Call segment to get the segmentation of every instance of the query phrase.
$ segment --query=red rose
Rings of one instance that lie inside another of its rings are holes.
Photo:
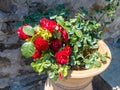
[[[68,61],[69,56],[68,55],[66,52],[67,51],[59,51],[61,52],[57,52],[55,55],[56,59],[58,64],[66,64]]]
[[[64,51],[66,51],[69,56],[71,52],[71,47],[68,45],[66,45],[64,49]]]
[[[57,24],[55,21],[46,19],[47,18],[43,18],[40,20],[40,24],[43,29],[47,29],[48,30],[52,33],[53,33],[55,28]]]
[[[68,34],[66,30],[62,30],[62,36],[65,41],[69,40],[68,39]]]
[[[37,50],[36,50],[34,54],[32,56],[33,59],[40,58],[42,53]]]
[[[56,52],[62,47],[62,42],[60,40],[56,39],[54,39],[51,43],[51,45],[50,45],[52,49]]]
[[[57,24],[59,25],[56,26],[58,31],[61,32],[62,32],[63,29],[61,25]]]
[[[23,32],[23,28],[24,26],[28,26],[29,25],[24,25],[20,27],[19,27],[17,31],[18,35],[21,39],[26,39],[32,37],[28,35]]]
[[[36,49],[40,50],[38,51],[45,50],[48,48],[48,42],[41,37],[39,36],[37,37],[36,38],[34,42]]]
[[[63,74],[61,73],[59,73],[60,80],[61,79],[63,78]]]

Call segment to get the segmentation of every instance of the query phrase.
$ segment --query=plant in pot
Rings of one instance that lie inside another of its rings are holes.
[[[24,44],[21,47],[21,51],[23,55],[27,58],[33,57],[33,63],[32,61],[31,65],[34,69],[36,71],[40,74],[44,72],[48,72],[48,78],[45,84],[45,90],[92,90],[91,82],[93,77],[99,74],[105,70],[109,65],[111,61],[111,54],[109,49],[107,45],[99,38],[102,34],[102,30],[100,29],[104,29],[105,25],[101,24],[100,19],[101,21],[102,17],[106,14],[106,11],[105,12],[99,19],[97,19],[88,14],[87,15],[83,12],[78,13],[72,18],[65,18],[61,16],[56,15],[52,17],[50,17],[50,19],[45,18],[41,18],[39,24],[33,27],[30,25],[26,24],[18,28],[18,35],[20,38],[25,40]],[[108,6],[106,7],[113,5],[110,3],[117,3],[112,1],[108,4]],[[107,15],[108,15],[108,13],[111,17],[113,13],[109,12],[109,13],[107,11]],[[106,9],[109,9],[108,10],[112,8]]]

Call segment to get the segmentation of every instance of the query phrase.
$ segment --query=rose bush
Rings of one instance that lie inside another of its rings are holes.
[[[76,66],[78,67],[77,70],[78,69],[84,66],[85,68],[83,69],[88,69],[94,67],[100,67],[102,63],[96,60],[101,57],[101,61],[104,60],[105,60],[105,56],[96,56],[93,54],[95,54],[99,55],[97,51],[98,47],[97,42],[98,41],[96,36],[94,37],[91,36],[97,34],[93,33],[96,28],[97,30],[100,26],[100,24],[96,22],[94,21],[96,20],[86,21],[87,20],[81,21],[81,17],[79,13],[74,19],[69,19],[75,21],[73,22],[69,21],[64,21],[64,18],[61,16],[56,16],[56,22],[54,18],[54,20],[50,20],[46,18],[43,18],[40,20],[40,24],[34,27],[33,27],[29,25],[24,25],[18,28],[18,36],[23,39],[26,39],[27,42],[26,42],[22,45],[21,50],[23,55],[28,58],[32,57],[34,60],[31,65],[32,65],[33,68],[40,73],[47,70],[51,72],[50,73],[49,76],[53,79],[60,77],[60,78],[65,77],[68,75],[68,71],[72,68],[76,69]],[[82,26],[83,22],[88,23],[90,23],[90,27],[85,25]],[[89,59],[91,59],[94,61],[90,62],[89,63]],[[66,23],[67,22],[67,25],[65,25]],[[63,22],[65,23],[60,23]],[[80,27],[81,25],[81,29]]]
[[[98,40],[100,39],[103,32],[102,29],[104,29],[105,25],[106,24],[101,23],[100,19],[105,15],[106,11],[105,12],[99,19],[98,17],[98,19],[89,15],[87,15],[83,12],[76,14],[75,17],[68,19],[70,18],[64,18],[61,16],[56,15],[53,17],[49,17],[52,19],[42,18],[39,20],[39,24],[33,27],[30,25],[24,25],[19,27],[18,30],[18,36],[26,41],[22,46],[21,49],[22,54],[27,58],[31,58],[32,57],[34,59],[31,65],[35,70],[36,71],[40,74],[47,71],[49,72],[49,77],[54,80],[55,80],[60,77],[61,78],[67,77],[69,71],[72,70],[83,70],[99,67],[106,62],[106,58],[109,58],[106,53],[105,55],[101,55],[98,51],[99,46],[98,45]],[[114,14],[110,12],[108,8],[111,4],[108,4],[107,8],[109,12],[107,12],[107,16]],[[114,3],[113,0],[112,3]]]

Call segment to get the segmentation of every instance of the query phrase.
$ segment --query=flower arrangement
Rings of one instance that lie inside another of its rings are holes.
[[[100,22],[98,22],[96,18],[92,17],[89,17],[81,13],[79,13],[73,18],[69,19],[65,19],[61,16],[58,16],[56,15],[50,19],[45,18],[41,18],[39,24],[33,27],[30,25],[26,24],[18,28],[18,35],[20,38],[25,40],[24,44],[22,45],[21,50],[22,54],[27,58],[33,58],[33,62],[31,64],[32,67],[40,74],[47,71],[49,72],[49,77],[54,80],[55,80],[60,77],[60,78],[64,78],[68,76],[68,72],[71,70],[84,70],[92,68],[99,67],[106,62],[106,58],[108,58],[107,53],[104,55],[102,55],[97,51],[99,47],[98,44],[98,42],[100,38],[102,32],[101,29],[102,26]],[[98,58],[100,58],[100,61],[98,61]]]

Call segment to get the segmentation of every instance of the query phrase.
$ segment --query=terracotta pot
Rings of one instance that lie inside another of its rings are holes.
[[[53,82],[48,78],[45,84],[45,86],[44,90],[92,90],[92,84],[91,82],[93,77],[103,72],[109,65],[111,61],[111,56],[110,50],[109,49],[107,45],[101,40],[98,42],[99,47],[98,51],[102,54],[105,54],[107,52],[109,57],[110,57],[109,59],[108,57],[107,59],[107,63],[105,64],[101,64],[103,65],[99,68],[95,68],[87,70],[75,71],[71,71],[67,79],[64,80],[60,79],[59,79],[55,82]]]

